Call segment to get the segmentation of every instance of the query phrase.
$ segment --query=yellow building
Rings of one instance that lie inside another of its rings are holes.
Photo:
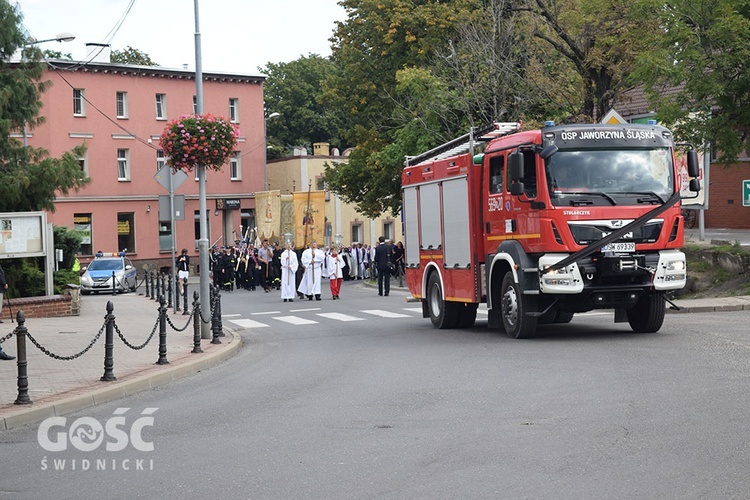
[[[267,182],[266,189],[281,200],[279,210],[282,215],[279,234],[289,233],[296,234],[294,244],[298,249],[304,246],[305,233],[310,240],[313,230],[306,233],[305,228],[301,228],[307,214],[300,213],[299,207],[286,209],[296,200],[315,199],[318,194],[324,201],[324,218],[321,222],[319,215],[315,215],[315,235],[322,234],[324,241],[318,241],[318,244],[333,245],[339,236],[342,244],[348,246],[355,242],[374,246],[381,235],[395,243],[402,240],[402,228],[400,218],[394,218],[388,213],[374,219],[367,218],[326,188],[324,180],[325,164],[343,163],[348,161],[348,150],[341,156],[336,148],[331,151],[329,143],[314,143],[314,155],[309,155],[305,148],[295,148],[294,156],[268,161],[266,175]],[[262,207],[258,208],[259,232],[261,227]],[[255,193],[258,200],[261,193]],[[290,211],[295,215],[285,214]]]

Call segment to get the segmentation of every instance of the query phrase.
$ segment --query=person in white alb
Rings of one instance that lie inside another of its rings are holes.
[[[313,300],[314,295],[316,300],[321,300],[321,283],[323,262],[325,258],[324,251],[317,249],[317,244],[314,240],[307,249],[303,252],[301,258],[301,263],[304,268],[304,274],[301,282],[298,291],[306,296],[309,300]]]
[[[360,263],[359,255],[360,253],[358,247],[358,243],[354,242],[356,243],[352,243],[351,249],[351,253],[350,274],[351,279],[356,280],[359,275],[359,261]]]
[[[281,262],[281,297],[284,302],[293,302],[295,295],[295,283],[296,285],[295,275],[299,265],[297,256],[292,247],[291,242],[286,242],[286,249],[282,252],[280,260]]]
[[[329,283],[333,300],[339,299],[340,289],[343,278],[344,261],[342,255],[338,253],[336,248],[333,248],[327,258],[326,268],[330,279]]]

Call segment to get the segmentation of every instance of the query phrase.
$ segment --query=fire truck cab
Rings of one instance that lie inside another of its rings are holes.
[[[487,303],[488,327],[503,328],[512,338],[532,337],[539,323],[570,322],[576,313],[599,309],[614,309],[616,322],[627,321],[635,332],[657,332],[665,317],[665,291],[679,289],[685,286],[684,226],[680,210],[680,184],[671,131],[656,125],[561,125],[521,131],[521,123],[496,123],[482,130],[476,130],[421,155],[407,159],[402,178],[406,281],[413,296],[421,301],[424,317],[429,317],[436,328],[472,327],[480,303]],[[698,191],[699,166],[696,152],[687,151],[690,190]]]

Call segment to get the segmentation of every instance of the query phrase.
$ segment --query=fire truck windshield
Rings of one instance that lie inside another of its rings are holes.
[[[639,149],[593,149],[569,150],[561,149],[547,159],[545,164],[547,181],[552,199],[584,195],[588,192],[598,192],[619,198],[646,193],[652,193],[662,197],[667,197],[673,193],[674,186],[671,154],[669,148],[643,148]],[[617,203],[627,202],[623,199]]]

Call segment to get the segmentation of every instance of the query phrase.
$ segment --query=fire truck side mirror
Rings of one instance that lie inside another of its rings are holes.
[[[519,196],[524,193],[525,190],[524,183],[520,180],[524,178],[524,160],[523,155],[519,152],[513,152],[508,157],[508,162],[509,176],[511,180],[510,189],[511,194],[515,196]]]

